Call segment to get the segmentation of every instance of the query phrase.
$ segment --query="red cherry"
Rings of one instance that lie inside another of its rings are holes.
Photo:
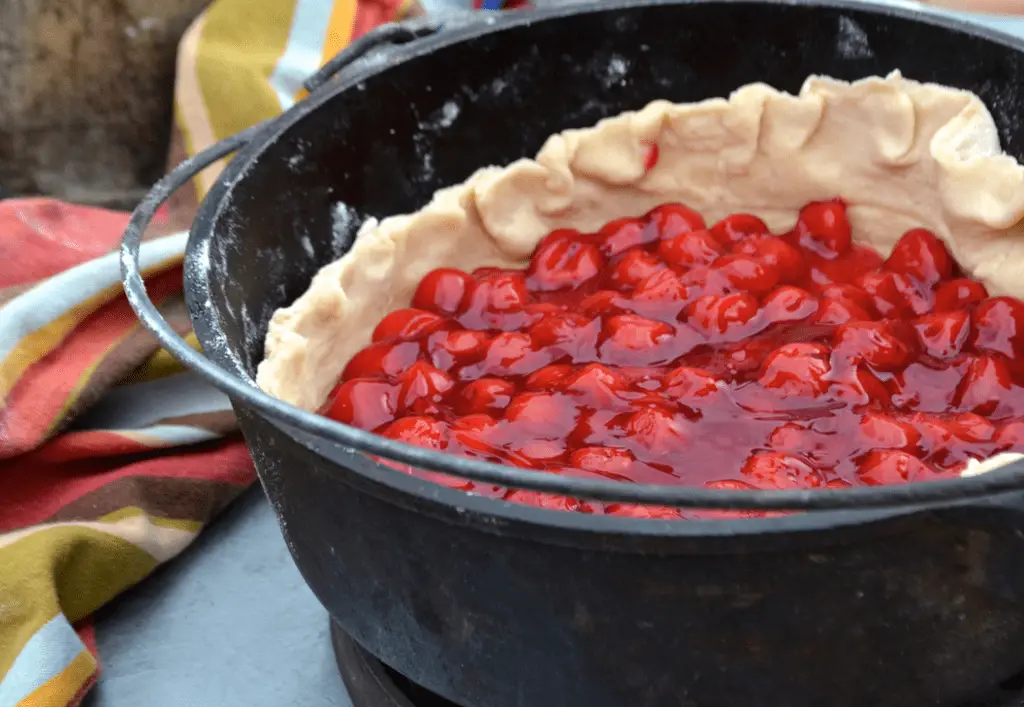
[[[538,302],[534,301],[527,304],[523,307],[523,312],[529,316],[528,322],[535,322],[546,316],[553,314],[559,314],[566,311],[566,308],[552,302]]]
[[[848,268],[850,275],[846,282],[851,282],[864,274],[881,269],[885,262],[881,255],[873,247],[854,245],[845,253],[836,260]]]
[[[635,457],[627,450],[611,447],[586,447],[575,450],[571,455],[570,464],[576,468],[593,472],[612,479],[629,482],[633,480],[628,475],[629,470],[636,462]]]
[[[921,228],[908,231],[900,238],[884,265],[888,270],[908,275],[918,282],[931,286],[952,276],[953,262],[944,244],[931,232]]]
[[[915,315],[920,316],[932,312],[934,300],[934,292],[926,286],[921,285],[920,289],[916,288],[910,290],[904,294],[910,306],[910,311]]]
[[[749,457],[742,469],[743,476],[753,487],[768,489],[781,489],[814,488],[823,484],[822,476],[808,464],[799,458],[774,452],[758,452]]]
[[[833,370],[832,377],[836,379],[829,388],[829,396],[834,399],[852,405],[876,404],[889,407],[892,403],[892,394],[887,386],[873,373],[863,365],[855,365],[845,371],[842,375],[838,375]]]
[[[636,389],[646,391],[651,391],[660,390],[662,386],[661,381],[665,369],[659,365],[641,366],[620,367],[616,369],[618,373],[628,385]]]
[[[471,276],[461,271],[447,268],[441,268],[428,273],[421,281],[412,299],[413,306],[419,309],[449,315],[461,312],[466,302],[468,293],[474,284]]]
[[[683,267],[691,267],[697,265],[709,265],[725,252],[725,247],[710,232],[702,230],[679,234],[675,237],[660,241],[658,248],[658,254],[667,264]]]
[[[918,340],[925,354],[936,359],[952,359],[959,355],[967,341],[971,330],[967,312],[960,310],[927,315],[916,320],[914,326],[918,336]]]
[[[671,371],[664,379],[664,394],[672,401],[693,407],[708,403],[717,396],[724,385],[705,370],[686,366],[682,366]]]
[[[849,488],[853,485],[845,479],[830,479],[825,485],[826,488]]]
[[[604,334],[608,342],[620,350],[635,351],[643,351],[653,349],[668,340],[673,335],[673,328],[665,323],[630,314],[611,316],[607,321],[604,328]]]
[[[755,511],[704,510],[681,512],[681,516],[689,519],[700,520],[732,520],[765,517],[768,513]],[[730,479],[708,481],[703,484],[706,488],[728,490],[741,490],[745,491],[758,490],[753,486],[741,481]]]
[[[477,312],[500,313],[521,310],[529,300],[529,294],[526,280],[520,272],[498,272],[486,274],[478,280],[470,295],[470,309]]]
[[[836,352],[841,354],[851,361],[863,361],[872,368],[878,371],[894,371],[906,365],[912,360],[913,354],[912,344],[906,335],[902,335],[893,321],[871,322],[857,321],[844,324],[837,329],[834,338]]]
[[[887,379],[887,384],[892,393],[892,404],[894,408],[939,412],[951,409],[953,393],[960,382],[967,367],[967,357],[962,355],[951,361],[939,361],[923,358],[921,362],[914,362]]]
[[[735,249],[735,253],[751,256],[774,268],[779,273],[779,282],[786,283],[796,283],[802,281],[807,271],[807,265],[803,257],[798,250],[781,238],[775,237],[746,240],[740,243]]]
[[[869,485],[885,485],[898,484],[921,480],[931,474],[929,468],[919,459],[903,451],[887,449],[871,451],[860,461],[857,477],[863,483]]]
[[[382,381],[354,379],[340,385],[331,393],[330,400],[325,412],[326,416],[337,421],[367,430],[373,430],[393,420],[397,409],[398,390],[395,385]]]
[[[505,411],[505,419],[516,424],[522,430],[550,440],[568,435],[576,425],[577,409],[572,399],[566,395],[538,392],[525,392],[519,394],[512,399]]]
[[[493,337],[489,345],[486,357],[486,371],[492,375],[498,376],[525,375],[533,372],[550,363],[554,356],[552,352],[546,349],[538,350],[530,336],[526,334],[517,332],[503,332]]]
[[[816,256],[811,257],[816,273],[812,273],[812,277],[835,284],[851,284],[860,278],[881,268],[884,262],[880,255],[872,249],[853,245],[850,249],[833,259]]]
[[[421,447],[434,450],[443,450],[448,444],[446,427],[443,423],[429,417],[421,416],[409,416],[398,419],[382,431],[382,435],[394,440]]]
[[[646,278],[654,273],[665,269],[665,265],[655,256],[642,249],[638,248],[625,252],[619,261],[612,267],[605,280],[606,285],[611,288],[622,291],[628,291],[634,289]]]
[[[500,424],[493,418],[486,414],[474,414],[455,419],[450,426],[450,439],[460,445],[467,454],[484,456],[492,461],[496,460],[499,452],[497,434]]]
[[[533,340],[526,334],[518,332],[503,332],[494,336],[491,340],[488,347],[488,359],[499,361],[501,365],[509,365],[536,351]]]
[[[635,247],[656,241],[659,237],[657,228],[645,219],[626,218],[610,222],[600,229],[595,238],[604,256],[610,258]]]
[[[779,345],[774,336],[758,336],[727,343],[712,356],[710,361],[705,358],[696,358],[694,363],[714,368],[717,375],[721,376],[724,380],[745,379],[756,373],[769,355]]]
[[[874,308],[873,301],[873,297],[856,285],[851,283],[836,283],[823,288],[821,292],[821,297],[851,302],[870,316],[869,318],[874,319],[877,313]]]
[[[686,288],[691,300],[699,296],[710,295],[724,295],[735,290],[721,273],[716,269],[704,266],[698,266],[688,270],[679,276],[680,283]]]
[[[756,490],[757,487],[742,481],[730,479],[718,480],[705,482],[703,486],[707,488],[726,490]]]
[[[733,214],[718,222],[710,229],[712,233],[722,243],[738,243],[747,239],[758,239],[770,235],[768,227],[761,219],[749,214]]]
[[[442,370],[450,370],[454,366],[464,366],[481,360],[486,353],[491,337],[486,332],[466,330],[456,330],[435,333],[428,339],[427,350],[433,365]]]
[[[756,298],[749,294],[738,293],[724,296],[710,295],[697,298],[686,309],[686,320],[691,326],[713,338],[720,338],[727,335],[734,336],[755,318],[758,311],[758,303]]]
[[[455,406],[457,412],[461,415],[468,415],[477,413],[498,412],[506,408],[516,392],[516,388],[514,384],[506,380],[494,378],[480,378],[465,385],[460,392]]]
[[[806,397],[815,398],[828,388],[826,377],[830,370],[826,348],[820,344],[806,343],[784,344],[767,357],[759,382],[762,386],[786,396]]]
[[[846,214],[846,206],[841,200],[811,203],[801,209],[794,231],[795,236],[799,244],[806,249],[826,258],[834,258],[848,250],[852,242],[851,227]]]
[[[1008,397],[1012,387],[1012,378],[1008,367],[1002,357],[981,355],[972,359],[954,397],[954,403],[959,409],[988,416],[1005,415],[1009,410],[1009,404],[1003,400]]]
[[[536,391],[550,391],[563,390],[565,381],[575,369],[572,365],[559,364],[555,365],[546,366],[536,371],[528,376],[525,382],[525,386],[527,390]]]
[[[933,311],[939,312],[962,309],[985,300],[988,296],[988,292],[982,284],[968,279],[955,279],[940,283],[936,291]]]
[[[864,441],[866,447],[870,449],[900,449],[911,452],[915,450],[921,439],[921,435],[910,423],[898,420],[894,416],[869,411],[862,416],[859,427],[860,436]]]
[[[694,297],[695,287],[685,285],[672,270],[666,269],[651,274],[642,280],[635,289],[630,300],[632,308],[642,315],[674,321]]]
[[[757,296],[771,291],[779,281],[779,270],[777,266],[771,265],[749,256],[741,255],[725,255],[716,260],[713,265],[713,269],[718,277],[722,277],[732,291],[747,292]]]
[[[832,456],[835,448],[834,435],[823,433],[810,428],[806,423],[789,422],[774,429],[768,437],[767,445],[769,449],[790,454],[797,454],[816,461],[826,461]]]
[[[956,442],[951,427],[947,420],[940,419],[934,415],[922,413],[915,413],[909,417],[908,421],[921,435],[920,447],[922,451],[921,458],[934,458],[947,455],[949,448]]]
[[[625,417],[619,411],[597,410],[590,410],[583,407],[578,407],[577,423],[574,429],[566,438],[566,444],[571,448],[577,448],[587,446],[620,446],[619,441]]]
[[[576,512],[593,513],[592,506],[578,499],[574,499],[563,496],[527,490],[511,490],[504,497],[504,501],[551,510],[566,512]]]
[[[399,409],[404,411],[409,410],[421,414],[431,414],[436,410],[436,406],[443,401],[445,394],[454,387],[454,381],[444,372],[423,361],[417,361],[396,378],[399,385],[399,398],[398,403]]]
[[[645,155],[644,164],[644,171],[649,172],[658,164],[660,153],[657,143],[648,145]]]
[[[1002,354],[1013,359],[1024,359],[1024,302],[1008,297],[996,297],[985,300],[978,305],[974,314],[974,329],[973,344],[976,350]]]
[[[681,453],[689,445],[682,420],[663,410],[655,408],[645,408],[633,414],[626,423],[625,432],[627,438],[641,447],[646,454],[653,456],[663,456]]]
[[[586,242],[578,232],[569,230],[555,231],[543,240],[536,250],[527,269],[528,277],[527,284],[532,291],[544,292],[576,287],[596,276],[601,270],[605,262],[597,245],[591,242]]]
[[[1018,451],[1024,448],[1024,420],[1012,420],[999,426],[995,436],[995,441],[1001,451],[1011,450]]]
[[[611,290],[600,290],[580,300],[577,311],[586,316],[591,318],[609,314],[625,312],[627,308],[628,299],[618,292]]]
[[[538,347],[571,346],[585,337],[594,338],[599,325],[596,320],[570,312],[562,312],[544,317],[529,328],[529,335]]]
[[[804,452],[812,445],[807,441],[812,432],[802,424],[794,422],[789,422],[774,429],[768,437],[767,445],[771,450],[787,452]]]
[[[442,328],[449,323],[447,319],[431,312],[415,309],[401,309],[393,312],[384,317],[374,330],[372,337],[374,343],[387,340],[405,340],[416,339]]]
[[[995,425],[980,415],[972,413],[961,413],[951,417],[947,422],[948,427],[957,438],[972,443],[987,443],[992,441],[996,435]]]
[[[609,409],[621,404],[623,400],[621,396],[626,390],[626,386],[621,378],[610,369],[598,363],[592,363],[571,374],[565,379],[564,388],[567,392],[578,395],[586,405],[599,409]]]
[[[682,234],[706,229],[703,218],[695,211],[680,204],[664,204],[650,211],[646,217],[653,226],[661,240],[671,239]]]
[[[564,442],[541,439],[527,439],[514,441],[510,446],[509,451],[512,457],[512,461],[518,465],[530,468],[547,469],[554,463],[559,463],[563,462],[567,452]]]
[[[872,318],[867,312],[851,300],[843,298],[837,299],[825,297],[820,302],[812,319],[812,323],[825,326],[838,326],[851,321],[868,321]]]
[[[425,479],[433,483],[450,488],[463,491],[479,491],[475,483],[469,480],[436,472],[420,471],[413,471],[415,475]]]
[[[664,506],[646,506],[635,504],[610,504],[605,507],[605,514],[613,516],[646,519],[671,520],[677,520],[681,517],[680,510]]]
[[[872,306],[881,316],[889,318],[900,318],[913,316],[915,310],[912,303],[913,285],[905,274],[900,273],[884,272],[867,273],[856,281],[859,287],[871,297]]]
[[[805,290],[790,286],[783,286],[776,289],[764,298],[763,305],[764,313],[767,320],[774,323],[780,322],[799,321],[807,318],[818,310],[818,301]]]
[[[359,351],[347,364],[342,375],[342,380],[351,380],[357,378],[392,377],[405,370],[417,360],[421,351],[420,342],[379,342]]]
[[[717,362],[724,362],[726,373],[732,376],[742,376],[753,373],[759,369],[768,355],[777,348],[778,342],[773,336],[761,336],[760,337],[748,338],[728,345],[719,351]]]

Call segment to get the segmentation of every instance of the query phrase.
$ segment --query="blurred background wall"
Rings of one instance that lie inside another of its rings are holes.
[[[171,114],[176,44],[194,17],[206,6],[209,0],[0,0],[0,189],[13,194],[43,193],[79,202],[114,207],[130,207],[165,169]]]

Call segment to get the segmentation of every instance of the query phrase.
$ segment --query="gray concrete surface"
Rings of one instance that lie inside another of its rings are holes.
[[[97,644],[105,671],[85,703],[87,707],[351,707],[335,666],[329,642],[327,615],[299,576],[280,535],[273,514],[260,489],[254,488],[238,501],[180,557],[111,605],[97,616]]]

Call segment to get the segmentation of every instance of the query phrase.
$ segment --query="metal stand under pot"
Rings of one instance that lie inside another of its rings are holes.
[[[332,643],[338,668],[354,707],[462,707],[441,697],[404,677],[374,657],[364,649],[332,620],[330,630]],[[1024,707],[1024,671],[1022,673],[993,687],[990,694],[981,699],[965,703],[959,707]],[[479,707],[474,704],[463,707]],[[774,707],[766,704],[759,707]]]

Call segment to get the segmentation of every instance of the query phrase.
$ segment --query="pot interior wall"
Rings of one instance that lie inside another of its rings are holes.
[[[635,4],[621,8],[576,7],[571,15],[527,23],[453,44],[396,65],[328,98],[318,110],[308,111],[257,156],[212,214],[209,267],[189,267],[188,277],[210,277],[214,312],[225,338],[207,336],[203,346],[218,362],[251,376],[262,355],[266,325],[273,311],[303,293],[316,269],[344,253],[359,225],[367,218],[413,211],[425,204],[436,189],[466,179],[476,168],[534,155],[548,135],[567,128],[581,127],[656,99],[690,101],[724,95],[746,83],[759,80],[795,93],[808,75],[818,73],[849,80],[901,70],[908,77],[973,90],[985,100],[997,121],[1005,149],[1019,158],[1024,152],[1024,129],[1018,116],[1024,84],[1024,57],[1008,38],[1005,45],[949,28],[921,23],[875,10],[764,3]]]

